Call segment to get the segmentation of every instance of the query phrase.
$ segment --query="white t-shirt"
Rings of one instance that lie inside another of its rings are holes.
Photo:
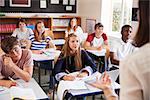
[[[103,45],[104,43],[104,41],[102,37],[98,38],[94,37],[93,41],[92,42],[92,46],[95,47],[99,47]]]
[[[116,49],[114,48],[110,50],[115,53],[115,57],[116,56],[118,60],[120,60],[124,59],[127,55],[131,54],[138,49],[137,47],[133,46],[131,42],[132,42],[132,40],[128,40],[127,44],[126,42],[125,44],[122,40],[121,45],[119,48]]]
[[[76,34],[79,38],[81,42],[83,38],[83,31],[81,27],[79,25],[76,30],[75,32],[72,28],[68,33],[68,30],[65,31],[65,33],[71,34],[72,33]]]
[[[24,39],[29,40],[29,36],[32,34],[34,34],[32,30],[29,28],[28,27],[26,32],[22,32],[19,28],[16,28],[13,32],[12,36],[16,37],[20,40]]]

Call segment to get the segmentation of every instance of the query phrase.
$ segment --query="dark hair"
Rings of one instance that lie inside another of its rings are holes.
[[[76,20],[76,24],[77,23],[77,19],[74,17],[75,18],[71,18],[68,24],[67,31],[69,32],[71,29],[71,22],[73,19]],[[76,31],[78,25],[76,25],[73,30]]]
[[[19,43],[16,37],[11,36],[6,38],[5,38],[1,40],[1,49],[7,54],[12,50],[14,46],[19,44]]]
[[[26,20],[24,19],[19,19],[16,25],[17,28],[19,28],[19,23],[21,22],[26,24],[27,26]]]
[[[134,39],[133,44],[135,46],[140,47],[149,42],[150,42],[149,37],[149,17],[150,19],[149,12],[149,0],[139,0],[139,27]]]
[[[43,24],[45,23],[41,20],[40,20],[35,24],[35,28],[34,33],[35,39],[36,41],[40,41],[42,39],[46,40],[44,39],[46,38],[44,33],[45,33],[44,31],[40,37],[37,27],[38,24],[43,23]]]
[[[121,29],[121,33],[122,35],[124,31],[126,28],[130,29],[128,28],[133,28],[129,25],[125,25],[124,26],[123,25]]]
[[[95,29],[96,31],[96,28],[103,27],[105,27],[101,24],[103,23],[99,23],[95,24],[94,30]]]

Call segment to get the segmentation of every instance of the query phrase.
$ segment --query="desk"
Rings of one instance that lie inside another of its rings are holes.
[[[51,41],[53,42],[52,43],[56,45],[57,46],[62,46],[65,42],[65,40],[63,39],[55,39]]]
[[[103,72],[106,70],[107,70],[108,67],[107,66],[106,53],[106,49],[103,49],[99,51],[97,50],[86,50],[92,59],[93,59],[98,62],[98,71],[102,73]],[[99,62],[103,61],[102,62],[102,63]],[[104,63],[104,68],[103,66]]]
[[[42,89],[33,78],[28,82],[26,82],[20,79],[19,80],[15,80],[23,86],[23,87],[28,88],[34,89],[33,90],[33,91],[36,97],[36,99],[47,99],[48,100],[48,97]],[[0,94],[0,100],[11,100],[9,88],[8,90],[4,90],[4,91],[1,95],[1,91]]]
[[[54,63],[55,57],[59,56],[60,52],[59,50],[49,49],[44,51],[45,52],[50,52],[48,54],[42,53],[44,54],[34,54],[33,52],[32,56],[35,64],[37,65],[38,69],[39,83],[39,85],[41,85],[41,81],[40,78],[41,80],[40,70],[41,68],[44,69],[51,71],[52,71],[52,70],[54,67]],[[51,73],[50,76],[51,77]],[[53,78],[49,78],[51,79]]]

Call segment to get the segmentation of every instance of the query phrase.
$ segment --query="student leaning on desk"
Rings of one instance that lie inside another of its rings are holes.
[[[7,80],[9,77],[15,79],[21,78],[22,79],[25,81],[29,81],[31,79],[33,71],[33,60],[31,55],[31,51],[26,49],[21,49],[20,44],[19,46],[19,42],[16,37],[11,36],[6,38],[1,41],[1,47],[4,52],[4,54],[0,56],[0,86],[10,87],[14,85],[16,85],[16,83],[10,80]]]
[[[42,21],[38,21],[35,25],[34,35],[33,33],[30,37],[31,43],[31,49],[33,53],[39,53],[39,54],[43,52],[42,48],[43,49],[50,48],[55,48],[56,50],[56,46],[52,43],[51,39],[52,41],[53,37],[52,35],[50,36],[49,37],[50,31],[45,29],[44,22]]]
[[[55,74],[56,80],[60,81],[61,80],[69,80],[71,81],[75,79],[75,76],[69,75],[67,74],[74,72],[79,71],[79,75],[78,73],[77,77],[84,77],[90,75],[94,72],[95,72],[97,68],[96,67],[95,63],[93,61],[90,57],[85,50],[81,50],[80,45],[79,39],[73,32],[71,35],[70,33],[66,39],[63,49],[56,63],[54,68],[54,72]]]

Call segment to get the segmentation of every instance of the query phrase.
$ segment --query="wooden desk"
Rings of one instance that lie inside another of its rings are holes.
[[[29,82],[26,82],[20,79],[19,80],[15,80],[25,88],[31,88],[33,91],[36,97],[36,99],[41,99],[48,100],[48,97],[42,89],[37,83],[33,77]],[[3,91],[5,92],[0,92],[0,100],[11,100],[10,93],[10,89],[6,88],[8,89]]]

